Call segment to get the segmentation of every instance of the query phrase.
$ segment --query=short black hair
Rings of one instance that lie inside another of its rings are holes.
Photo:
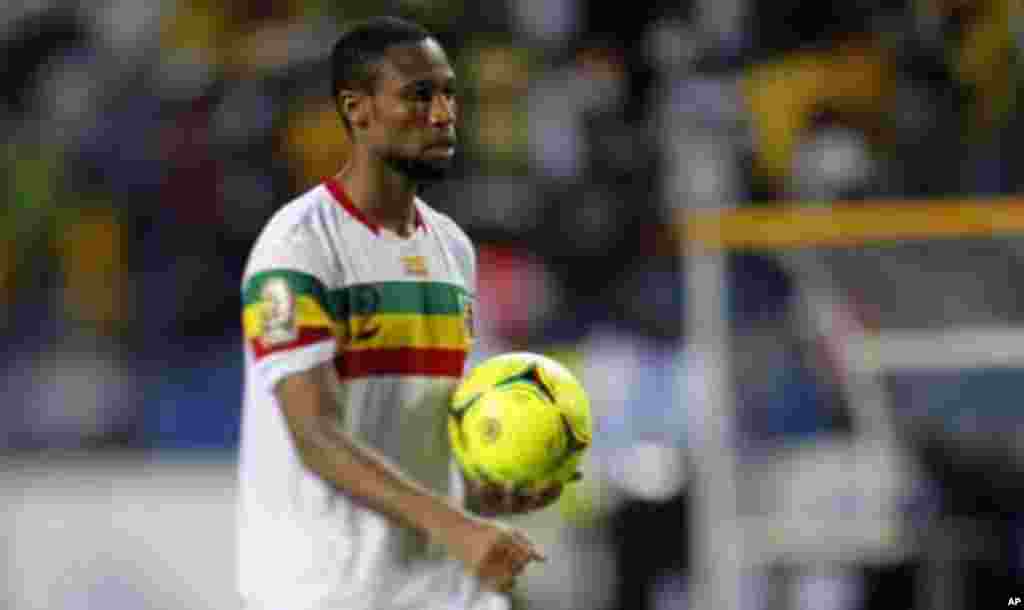
[[[353,24],[345,31],[334,45],[331,55],[331,76],[332,96],[337,105],[340,90],[372,90],[376,75],[376,65],[388,49],[394,46],[418,43],[433,37],[431,33],[417,24],[397,17],[383,16],[367,19]],[[338,109],[347,128],[351,128],[339,104]]]

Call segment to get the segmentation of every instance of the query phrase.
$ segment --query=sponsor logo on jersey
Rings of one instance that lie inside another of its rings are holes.
[[[426,277],[428,274],[428,270],[425,257],[418,255],[411,256],[403,256],[400,258],[406,274],[422,277]]]

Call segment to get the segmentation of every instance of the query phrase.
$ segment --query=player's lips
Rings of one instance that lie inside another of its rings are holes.
[[[440,152],[448,157],[454,156],[455,152],[455,141],[447,142],[437,143],[428,146],[426,150],[431,152],[436,151]]]
[[[454,130],[440,130],[431,134],[437,138],[430,142],[427,147],[430,148],[453,148],[457,143],[457,137]]]
[[[429,149],[454,149],[456,144],[457,143],[455,139],[447,139],[442,141],[434,143],[428,146]]]

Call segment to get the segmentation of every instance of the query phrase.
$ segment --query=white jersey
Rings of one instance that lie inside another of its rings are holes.
[[[456,496],[462,493],[452,472],[446,430],[446,403],[460,376],[471,341],[475,259],[471,242],[452,220],[416,200],[416,231],[405,239],[373,223],[352,204],[337,181],[329,180],[278,210],[256,241],[243,280],[246,375],[240,456],[239,573],[241,595],[255,608],[405,609],[504,608],[504,598],[479,590],[477,582],[419,536],[356,504],[302,465],[272,388],[284,377],[331,361],[339,426],[433,491]]]

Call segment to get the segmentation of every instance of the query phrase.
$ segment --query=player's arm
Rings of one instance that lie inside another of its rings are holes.
[[[357,442],[348,434],[337,427],[332,413],[333,405],[327,382],[331,364],[323,364],[309,370],[287,376],[278,383],[275,390],[298,452],[305,466],[357,502],[402,525],[424,533],[443,544],[489,587],[501,590],[509,588],[518,574],[530,561],[544,558],[525,536],[500,524],[475,517],[411,479],[373,450]]]

